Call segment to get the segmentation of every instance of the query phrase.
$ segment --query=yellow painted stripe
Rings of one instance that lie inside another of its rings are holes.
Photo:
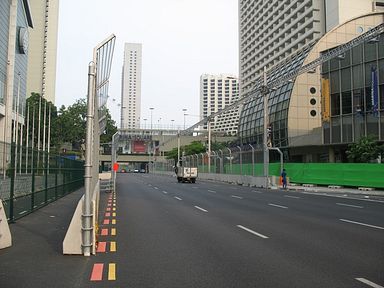
[[[113,211],[117,211],[116,210],[115,206],[114,208],[112,208]]]
[[[117,242],[113,241],[111,242],[110,243],[110,251],[112,252],[116,252],[116,243]]]
[[[116,217],[116,213],[114,211],[112,214],[113,217]]]
[[[116,236],[116,228],[112,228],[111,230],[111,234],[112,236]]]
[[[114,263],[109,263],[108,279],[109,280],[116,280],[116,264]]]
[[[112,219],[112,224],[116,224],[116,219]]]

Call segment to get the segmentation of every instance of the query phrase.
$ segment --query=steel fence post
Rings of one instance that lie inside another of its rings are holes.
[[[15,162],[15,156],[16,158],[15,151],[15,144],[13,143],[11,143],[11,158],[10,169],[7,170],[10,170],[10,200],[9,214],[10,222],[13,222],[14,220],[14,196],[15,176],[16,171]]]

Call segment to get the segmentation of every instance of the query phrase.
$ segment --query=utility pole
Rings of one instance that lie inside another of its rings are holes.
[[[263,139],[263,145],[264,155],[263,159],[265,184],[264,183],[264,188],[269,188],[269,159],[268,138],[268,134],[267,132],[269,120],[268,109],[268,93],[269,93],[267,85],[267,78],[266,67],[264,67],[264,71],[263,75],[264,81],[262,89],[263,101],[264,107],[263,105],[264,113],[264,125],[263,130],[264,128]]]

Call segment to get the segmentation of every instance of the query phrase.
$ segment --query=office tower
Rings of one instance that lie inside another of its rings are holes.
[[[252,88],[257,77],[262,74],[264,67],[270,68],[280,62],[287,57],[306,45],[318,39],[333,28],[340,24],[357,16],[372,12],[384,11],[384,0],[306,0],[286,1],[264,0],[239,0],[239,72],[241,95]]]
[[[241,94],[245,93],[254,86],[254,82],[258,76],[262,74],[264,67],[269,68],[304,46],[318,38],[325,32],[324,24],[324,10],[323,0],[306,0],[286,1],[264,0],[239,0],[239,45],[240,61],[239,65],[240,73],[240,84]]]
[[[59,0],[32,0],[30,3],[34,24],[34,28],[29,30],[29,52],[28,65],[27,88],[27,98],[33,93],[31,92],[38,93],[44,98],[55,104],[56,67],[57,59],[58,15],[59,17]]]
[[[215,75],[203,74],[200,78],[200,116],[204,118],[216,112],[217,112],[238,99],[238,80],[236,76],[224,74],[220,75]],[[238,119],[239,115],[238,109],[234,109],[233,111],[229,111],[218,117],[215,117],[211,123],[212,131],[221,131],[234,136],[237,132]],[[204,125],[204,129],[207,129],[207,125]]]
[[[122,78],[121,110],[121,129],[136,129],[140,128],[141,106],[141,81],[142,59],[142,44],[132,43],[125,43],[124,54],[124,60]]]

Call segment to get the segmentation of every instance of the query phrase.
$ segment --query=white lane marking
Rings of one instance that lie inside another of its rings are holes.
[[[363,223],[359,222],[357,222],[349,220],[343,219],[338,219],[341,221],[354,224],[360,225],[372,228],[384,230],[384,227],[377,226]]]
[[[231,195],[232,198],[242,199],[244,198],[239,196],[233,195]]]
[[[336,205],[343,206],[345,206],[355,208],[360,208],[361,209],[365,207],[361,206],[353,205],[342,203],[336,203]]]
[[[22,215],[28,212],[29,211],[25,210],[21,212],[20,211],[19,215]]]
[[[157,190],[160,188],[156,187],[152,187]]]
[[[320,194],[318,193],[306,192],[302,192],[300,193],[306,194],[318,196],[330,197],[339,198],[345,198],[345,197],[337,195],[329,195],[325,193]],[[351,199],[361,201],[371,202],[380,203],[384,203],[384,201],[380,200],[367,199],[352,197],[348,198]]]
[[[300,199],[301,198],[297,196],[285,195],[284,196],[284,197],[296,199]]]
[[[271,206],[284,209],[288,209],[288,207],[275,204],[270,203],[267,205]]]
[[[269,237],[254,231],[241,225],[237,225],[237,227],[244,230],[248,232],[264,239],[268,239]]]
[[[384,288],[384,287],[368,280],[364,278],[354,278],[357,280],[374,288]]]
[[[200,210],[204,212],[208,212],[208,211],[198,206],[194,206],[195,208]]]
[[[264,192],[253,190],[252,192],[259,193],[257,194],[262,194]]]
[[[165,194],[168,194],[168,192],[166,191],[161,191]]]
[[[183,199],[180,198],[175,196],[174,198],[180,201]]]
[[[216,191],[210,190],[206,190],[211,193],[216,193]]]

